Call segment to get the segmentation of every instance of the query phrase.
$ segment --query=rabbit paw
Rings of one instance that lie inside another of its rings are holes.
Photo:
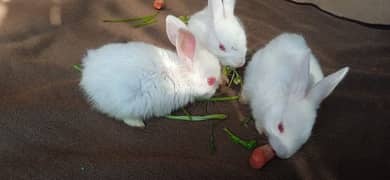
[[[123,119],[124,123],[132,127],[146,128],[145,127],[145,125],[142,119],[124,119],[124,121]]]

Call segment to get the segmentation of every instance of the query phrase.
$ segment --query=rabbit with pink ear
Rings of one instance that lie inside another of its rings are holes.
[[[289,158],[307,141],[311,133],[316,117],[316,111],[319,107],[320,103],[331,93],[348,72],[349,68],[346,67],[331,74],[324,78],[320,66],[302,36],[294,34],[285,33],[280,35],[267,44],[264,48],[256,52],[249,63],[245,72],[244,86],[242,92],[242,97],[249,102],[255,122],[256,129],[260,134],[264,132],[267,136],[270,144],[279,158]]]
[[[188,23],[188,27],[205,47],[215,55],[218,57],[222,65],[230,66],[235,68],[243,66],[245,63],[245,59],[247,47],[246,33],[239,19],[235,16],[234,11],[236,0],[208,0],[208,4],[207,7],[191,16]]]
[[[123,121],[130,126],[141,127],[145,126],[143,120],[152,116],[162,116],[170,113],[174,110],[183,106],[197,98],[209,98],[214,94],[218,86],[220,74],[220,65],[218,59],[201,45],[194,36],[187,28],[186,25],[177,18],[169,15],[166,19],[166,29],[169,40],[176,46],[177,54],[169,50],[160,48],[153,45],[140,42],[118,43],[108,44],[94,50],[89,50],[83,60],[83,69],[80,85],[94,108],[112,117]]]

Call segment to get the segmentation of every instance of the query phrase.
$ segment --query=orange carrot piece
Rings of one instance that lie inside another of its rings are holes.
[[[159,10],[163,9],[165,5],[164,0],[154,0],[153,7],[158,10]]]
[[[258,147],[253,151],[249,160],[249,162],[252,168],[256,169],[260,169],[261,168],[269,161],[275,157],[275,153],[270,145],[266,144],[268,145],[265,145]]]

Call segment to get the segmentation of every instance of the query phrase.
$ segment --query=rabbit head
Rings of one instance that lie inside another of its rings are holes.
[[[189,31],[184,23],[179,19],[169,14],[166,19],[166,29],[168,37],[170,41],[176,48],[177,54],[180,60],[184,62],[185,68],[182,69],[191,75],[189,77],[189,82],[185,83],[190,83],[191,89],[195,97],[204,98],[208,98],[212,96],[215,92],[218,86],[220,79],[220,65],[218,59],[212,54],[198,43],[194,35]]]
[[[334,89],[345,76],[350,68],[346,67],[328,76],[316,83],[313,87],[309,87],[309,69],[310,53],[307,53],[297,65],[294,70],[295,73],[291,81],[288,86],[287,94],[277,103],[272,107],[265,116],[265,123],[263,126],[266,130],[265,132],[271,145],[279,158],[289,158],[307,141],[311,134],[312,128],[314,124],[316,116],[316,111],[320,104]]]
[[[208,34],[207,42],[205,43],[208,49],[220,59],[222,65],[227,65],[233,67],[242,67],[245,63],[245,58],[247,50],[247,43],[246,34],[244,29],[240,21],[234,14],[235,0],[209,0],[207,10],[211,19],[209,19],[209,26],[210,30]]]

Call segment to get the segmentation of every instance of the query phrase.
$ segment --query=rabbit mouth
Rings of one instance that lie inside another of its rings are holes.
[[[275,152],[278,157],[282,159],[286,159],[292,156],[293,152],[292,154],[288,149],[287,146],[286,146],[279,141],[277,140],[271,140],[270,138],[270,144],[272,148]]]
[[[222,64],[235,68],[239,68],[244,66],[245,64],[245,58],[241,58],[231,59],[224,57],[220,57],[224,63]]]

